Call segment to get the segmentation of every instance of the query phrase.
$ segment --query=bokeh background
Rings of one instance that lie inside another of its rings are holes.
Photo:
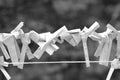
[[[109,23],[113,25],[116,29],[120,30],[120,0],[0,0],[0,31],[1,33],[5,32],[9,32],[15,28],[17,24],[21,21],[25,22],[25,26],[22,28],[25,32],[29,32],[30,30],[34,30],[39,33],[48,32],[53,32],[65,25],[69,30],[78,28],[83,29],[84,25],[85,26],[89,27],[91,25],[96,21],[100,22],[101,27],[96,31],[98,32],[102,32],[106,30],[106,24]],[[108,73],[109,67],[102,66],[98,64],[91,64],[91,68],[86,68],[85,64],[39,64],[33,65],[25,65],[23,70],[21,70],[15,67],[11,66],[8,67],[10,68],[6,68],[6,69],[11,76],[13,78],[10,80],[105,80],[106,77]],[[82,43],[75,47],[73,47],[69,44],[66,42],[62,43],[64,44],[58,44],[60,48],[57,52],[54,53],[54,55],[50,56],[46,53],[44,53],[44,54],[40,60],[34,59],[30,61],[80,61],[84,60],[84,54],[83,50]],[[88,40],[88,46],[89,50],[90,60],[98,60],[98,59],[94,57],[94,53],[98,45],[98,43],[89,39]],[[116,80],[120,79],[120,70],[115,70],[111,80]],[[116,50],[116,41],[113,42],[112,52],[112,56],[116,55],[115,54]],[[30,44],[31,51],[33,52],[39,47],[35,44],[34,43]],[[1,71],[0,73],[0,80],[6,80]],[[28,61],[27,58],[26,61]]]

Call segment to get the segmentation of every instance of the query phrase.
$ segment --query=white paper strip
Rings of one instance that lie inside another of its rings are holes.
[[[6,59],[10,59],[10,57],[3,43],[3,34],[1,32],[0,37],[0,47],[2,51],[4,56]]]
[[[88,39],[82,39],[84,52],[86,63],[86,67],[90,67],[89,58],[88,51],[87,42],[86,44],[87,40]]]
[[[69,37],[70,36],[67,40],[67,42],[71,44],[73,46],[77,46],[81,40],[81,30],[79,29],[76,29],[68,31],[70,33]],[[66,36],[66,38],[67,38],[67,37]]]
[[[2,42],[0,42],[0,46],[3,53],[6,59],[10,59],[10,57],[5,47]]]
[[[20,61],[18,62],[24,62],[25,58],[26,48],[27,50],[27,46],[28,45],[24,44],[23,43],[22,48],[20,57]],[[17,68],[23,69],[23,64],[21,64],[17,66],[19,67]]]
[[[114,59],[111,64],[111,67],[107,76],[106,80],[110,80],[115,69],[119,69],[119,63],[120,65],[119,60],[120,59]]]
[[[99,57],[101,55],[103,47],[105,43],[104,39],[103,38],[100,42],[99,40],[99,45],[95,52],[94,56],[97,57]]]
[[[67,28],[64,26],[58,30],[55,32],[53,32],[55,33],[51,35],[53,36],[49,36],[52,38],[47,38],[47,41],[42,43],[40,41],[39,43],[40,47],[35,51],[33,55],[37,58],[40,59],[40,57],[41,57],[48,46],[50,44],[52,44],[50,43],[54,41],[53,40],[59,36],[63,31],[63,30]]]
[[[106,80],[110,80],[112,75],[114,71],[114,68],[110,68],[109,72],[107,76]]]
[[[29,47],[28,48],[28,44],[30,44],[30,42],[31,42],[29,38],[29,34],[22,34],[21,36],[22,48],[20,56],[20,62],[24,62],[25,58],[25,55],[27,55],[28,59],[30,59],[34,58],[32,55],[32,54]],[[23,67],[24,63],[19,65],[18,64],[18,68],[23,69]],[[27,51],[28,51],[28,52],[27,53]]]
[[[117,58],[120,58],[120,32],[118,32],[117,39],[117,53],[116,54]]]
[[[14,35],[17,40],[19,37],[19,33],[20,35],[19,30],[23,27],[24,23],[25,22],[20,22],[15,29],[13,29],[10,33]]]
[[[4,43],[7,47],[11,58],[12,62],[18,62],[18,51],[16,50],[15,41],[15,37],[12,35],[10,35],[6,38],[5,38],[3,42],[4,42]],[[16,66],[18,65],[14,64],[12,65]]]
[[[106,45],[108,43],[107,47],[108,45],[108,49],[106,49],[106,51],[102,57],[101,56],[102,62],[104,60],[109,61],[109,59],[111,51],[113,39],[117,38],[116,37],[116,34],[112,32],[108,34],[108,38],[110,39],[107,39],[106,43],[107,41]],[[108,66],[108,63],[101,63],[104,65]],[[105,48],[104,46],[104,48],[103,51]],[[106,55],[105,56],[105,54],[106,54]]]
[[[99,61],[107,61],[108,59],[108,58],[109,54],[108,56],[109,50],[108,52],[109,48],[109,38],[110,37],[106,36],[106,40],[102,50],[102,53],[101,53]],[[98,63],[102,65],[108,66],[108,62],[104,63]]]
[[[12,79],[11,78],[10,76],[2,66],[0,64],[0,69],[6,78],[8,80]]]
[[[95,31],[96,29],[100,27],[100,26],[96,21],[88,30],[85,26],[84,29],[83,28],[81,36],[82,38],[83,46],[85,57],[86,63],[86,67],[90,67],[89,58],[88,50],[87,45],[87,39],[91,33]]]
[[[30,39],[34,41],[36,43],[38,43],[40,40],[39,34],[38,33],[34,31],[30,31],[29,34]]]
[[[93,23],[89,29],[87,31],[88,36],[89,35],[100,27],[99,23],[98,22],[94,22],[96,23]]]
[[[12,79],[11,78],[4,68],[5,67],[1,67],[4,66],[8,67],[8,65],[4,64],[4,60],[3,56],[0,56],[0,69],[6,78],[8,80]]]

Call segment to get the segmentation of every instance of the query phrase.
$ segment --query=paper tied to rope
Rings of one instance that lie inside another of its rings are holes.
[[[1,44],[1,48],[3,52],[6,59],[8,59],[11,58],[11,60],[12,62],[18,62],[20,56],[20,50],[16,40],[19,37],[19,35],[20,34],[19,31],[23,25],[23,22],[21,22],[20,24],[18,24],[18,26],[13,30],[10,33],[3,33],[1,34],[1,38],[2,39],[0,44]],[[17,66],[17,64],[13,64],[14,66]],[[7,52],[6,48],[8,49],[8,52]],[[3,43],[5,44],[5,46],[2,44]],[[8,52],[10,53],[8,54]],[[5,47],[6,46],[6,48]],[[10,56],[9,56],[10,55]]]
[[[115,58],[117,59],[114,59],[111,63],[111,67],[108,73],[106,80],[110,80],[113,73],[115,69],[120,69],[120,63],[119,59]]]
[[[98,48],[97,48],[95,53],[94,56],[96,56],[96,57],[100,56],[102,52],[104,52],[105,49],[104,48],[107,48],[108,45],[109,45],[109,48],[108,48],[108,54],[110,54],[111,51],[112,41],[113,41],[113,39],[116,37],[116,30],[114,29],[114,27],[112,27],[109,23],[106,27],[109,28],[107,29],[108,30],[102,33],[97,33],[95,32],[90,36],[94,40],[99,42]],[[109,58],[109,55],[108,55],[107,59]],[[106,47],[105,47],[105,44],[106,44]],[[107,38],[109,38],[107,39]],[[112,31],[113,31],[113,32]],[[106,43],[107,42],[107,43]],[[103,49],[104,49],[104,50]],[[104,55],[103,55],[104,56]],[[106,56],[107,56],[107,55]]]
[[[99,44],[96,50],[94,55],[95,57],[99,57],[103,48],[103,46],[106,40],[105,41],[105,37],[104,39],[100,34],[101,33],[94,32],[90,35],[89,36],[90,38],[95,41],[98,41]]]
[[[21,34],[20,37],[21,35],[20,39],[22,43],[22,47],[21,51],[20,58],[19,62],[23,62],[23,64],[19,64],[18,67],[18,68],[23,69],[23,68],[25,57],[26,54],[29,60],[34,58],[34,57],[29,47],[29,45],[31,42],[30,38],[29,37],[29,33],[25,33],[27,34]],[[23,31],[22,33],[24,33]]]
[[[51,32],[43,33],[44,34],[43,37],[41,37],[42,35],[40,37],[40,34],[39,35],[36,33],[35,32],[32,32],[30,33],[30,36],[34,42],[34,36],[36,36],[35,38],[38,40],[36,42],[37,42],[37,44],[40,46],[39,48],[36,50],[33,55],[37,58],[40,59],[40,58],[44,52],[45,50],[48,54],[52,55],[54,51],[57,51],[60,48],[55,43],[56,38],[58,38],[59,36],[63,31],[66,27],[64,26],[55,32],[53,33],[50,33]],[[43,40],[43,38],[46,40]],[[37,37],[37,36],[39,36]],[[36,34],[36,35],[35,35]],[[33,35],[34,35],[34,36]],[[33,36],[33,37],[32,37]]]
[[[108,66],[109,59],[111,50],[112,44],[113,39],[117,38],[117,54],[116,52],[117,59],[114,59],[112,63],[111,64],[111,68],[109,72],[108,76],[106,80],[110,80],[112,74],[114,70],[115,69],[119,69],[120,67],[120,62],[118,58],[120,57],[120,31],[117,31],[113,26],[109,24],[105,27],[107,27],[107,30],[105,32],[101,33],[98,33],[94,31],[100,27],[100,26],[96,21],[90,28],[84,27],[85,28],[81,31],[82,30],[78,29],[69,30],[64,26],[53,33],[48,32],[44,33],[40,33],[40,34],[34,31],[31,31],[27,33],[24,33],[22,29],[21,29],[24,24],[23,22],[20,22],[16,28],[9,33],[0,33],[0,47],[3,53],[4,57],[0,57],[0,69],[3,73],[7,79],[8,80],[11,78],[7,72],[5,70],[3,66],[8,67],[8,64],[14,64],[12,65],[19,67],[17,68],[23,69],[24,63],[26,55],[29,60],[35,57],[38,59],[40,59],[44,52],[46,52],[50,55],[51,55],[60,48],[56,45],[56,42],[61,43],[62,43],[65,41],[66,41],[73,46],[77,46],[80,42],[82,40],[84,52],[86,64],[87,67],[90,67],[89,56],[88,52],[87,39],[89,37],[93,40],[98,41],[99,43],[97,50],[96,49],[95,55],[96,57],[100,57],[99,60],[100,62],[98,63],[106,66]],[[33,41],[39,46],[37,50],[32,54],[31,50],[30,49],[29,44],[31,43],[31,39]],[[20,39],[22,44],[22,48],[20,53],[19,47],[17,43],[17,39]],[[12,62],[8,63],[3,61],[5,56],[5,59],[11,59]]]
[[[113,39],[112,39],[111,35],[107,35],[109,34],[113,31],[112,30],[108,28],[107,29],[105,32],[101,33],[98,34],[101,36],[101,40],[99,41],[99,45],[95,53],[96,58],[97,57],[100,56],[99,61],[108,61],[109,59],[111,50],[112,42]],[[105,63],[99,62],[99,64],[103,65],[108,66],[108,62],[103,62]]]
[[[66,36],[65,40],[71,44],[72,46],[76,46],[80,43],[81,39],[81,35],[79,34],[81,34],[81,30],[79,29],[72,29],[74,30],[70,30],[68,31],[69,35],[67,36]],[[67,40],[67,37],[71,37],[69,38]]]
[[[90,38],[95,41],[100,41],[101,40],[101,36],[99,35],[100,34],[94,31],[93,33],[89,35]]]
[[[56,41],[60,43],[63,43],[65,39],[65,41],[66,41],[73,46],[77,46],[81,40],[81,35],[80,37],[81,32],[80,34],[81,30],[80,29],[68,30],[64,25],[64,29],[63,30],[58,37],[57,39],[56,37]]]
[[[14,62],[18,62],[19,56],[20,56],[20,52],[16,39],[14,35],[6,33],[3,33],[3,42],[6,46],[10,55],[11,61]],[[15,66],[17,66],[17,64],[12,64]]]
[[[83,46],[85,57],[86,63],[86,67],[90,67],[89,58],[88,50],[87,43],[87,39],[91,33],[92,34],[96,29],[98,29],[100,26],[98,22],[95,22],[88,30],[85,26],[83,30],[82,29],[81,39],[82,37]]]
[[[118,31],[117,40],[117,50],[116,57],[119,58],[120,58],[120,31]]]
[[[6,78],[8,80],[12,79],[11,78],[10,76],[4,68],[3,66],[8,67],[8,63],[6,62],[4,62],[4,57],[2,56],[0,56],[0,69]]]
[[[109,23],[107,27],[114,31],[114,32],[116,35],[117,44],[117,48],[116,57],[119,58],[120,58],[120,31],[118,31],[111,25]]]
[[[3,42],[3,35],[4,34],[0,33],[0,47],[2,51],[4,56],[6,59],[6,60],[10,59],[10,57],[7,51]]]
[[[20,34],[20,32],[19,32],[23,26],[24,24],[24,22],[20,22],[15,29],[13,29],[10,33],[14,35],[16,39],[18,39]]]
[[[50,55],[51,55],[60,48],[55,44],[55,41],[53,41],[54,39],[53,40],[51,39],[53,35],[53,34],[49,32],[47,33],[46,34],[46,38],[45,42],[40,42],[38,43],[41,48],[42,49],[48,53]],[[50,41],[49,42],[49,40],[50,40]]]

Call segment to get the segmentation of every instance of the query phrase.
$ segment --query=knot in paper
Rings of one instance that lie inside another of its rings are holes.
[[[112,32],[108,34],[109,38],[112,40],[116,38],[117,34],[113,32]]]
[[[120,63],[119,59],[114,59],[111,64],[111,68],[112,67],[115,69],[120,69]]]
[[[99,41],[103,38],[98,34],[100,33],[94,32],[88,36],[90,37],[90,38],[95,41]]]
[[[22,34],[21,37],[21,42],[26,44],[30,44],[31,42],[30,37],[29,39],[29,34],[25,33],[27,34]]]
[[[16,28],[10,32],[11,34],[15,36],[16,39],[18,39],[20,34],[23,34],[23,31],[21,29],[24,24],[24,22],[20,22]]]

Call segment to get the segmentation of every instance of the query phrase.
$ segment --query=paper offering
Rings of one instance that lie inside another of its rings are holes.
[[[24,22],[20,22],[17,27],[10,32],[10,33],[14,35],[16,39],[18,39],[20,34],[20,32],[19,32],[23,26],[24,24]]]
[[[110,54],[111,52],[112,42],[114,38],[114,33],[112,33],[112,30],[108,28],[107,29],[107,30],[100,35],[105,39],[105,45],[103,47],[102,52],[100,56],[100,60],[98,61],[109,61]],[[104,63],[98,63],[106,66],[108,66],[108,62]]]
[[[88,39],[82,39],[84,52],[86,63],[86,67],[90,67],[89,58],[88,52],[87,43],[86,44],[87,40]]]
[[[108,49],[109,51],[109,40],[108,36],[106,36],[106,40],[103,47],[100,57],[99,61],[108,61],[109,56],[108,52],[109,53]],[[108,66],[108,62],[104,63],[100,63],[102,62],[98,63],[106,66]]]
[[[80,30],[82,29],[75,29],[69,30],[64,26],[53,33],[49,32],[42,33],[38,33],[35,31],[33,31],[33,30],[25,34],[21,28],[23,27],[24,23],[25,22],[20,22],[16,28],[14,29],[9,33],[0,33],[0,47],[3,53],[3,56],[0,57],[0,69],[6,78],[8,80],[12,79],[11,78],[4,68],[4,67],[8,67],[9,64],[13,64],[13,66],[17,66],[18,68],[23,69],[25,63],[26,64],[34,64],[53,63],[86,63],[86,67],[90,67],[90,63],[98,63],[105,66],[108,66],[108,63],[111,62],[111,67],[110,69],[107,77],[106,80],[110,80],[111,77],[115,69],[120,69],[120,60],[119,62],[120,54],[120,31],[116,30],[112,25],[108,24],[107,25],[107,30],[103,32],[99,33],[95,32],[100,26],[98,22],[92,23],[94,24],[89,27],[91,28],[84,27],[82,31]],[[70,62],[65,61],[59,62],[61,61],[49,62],[25,62],[26,56],[28,60],[30,60],[34,58],[40,59],[44,52],[48,53],[50,56],[54,54],[54,52],[61,48],[58,48],[60,47],[56,45],[57,42],[61,44],[64,42],[65,41],[66,41],[71,45],[74,47],[75,46],[76,46],[82,41],[84,53],[85,61],[68,61]],[[94,55],[95,57],[99,57],[99,61],[90,61],[89,58],[89,54],[87,42],[88,38],[90,38],[95,41],[98,41],[99,44],[96,50]],[[112,62],[108,59],[110,58],[112,45],[114,39],[118,40],[117,41],[117,53],[112,55],[116,55],[116,57]],[[31,42],[31,40],[35,42],[39,47],[36,49],[34,53],[32,53],[30,48],[29,45]],[[22,44],[22,48],[21,49],[17,42],[18,38],[20,40]],[[4,59],[5,58],[6,60],[11,59],[11,62],[5,62]]]
[[[111,67],[108,73],[106,80],[110,80],[115,69],[120,69],[120,63],[119,59],[114,59],[111,64]]]
[[[33,55],[30,50],[29,46],[28,46],[30,43],[31,42],[29,38],[29,34],[22,34],[20,39],[21,39],[22,44],[22,48],[20,56],[20,61],[18,62],[23,62],[23,64],[18,65],[18,68],[23,69],[23,68],[25,57],[26,54],[29,60],[30,59],[34,58]]]
[[[6,59],[10,59],[10,57],[3,43],[1,41],[0,43],[0,47]]]
[[[3,43],[3,34],[1,32],[0,37],[0,47],[2,51],[4,56],[6,59],[10,59],[10,57]]]
[[[4,64],[4,60],[3,56],[0,56],[0,69],[6,78],[8,80],[12,79],[11,78],[4,68],[3,66],[6,64]],[[8,67],[8,65],[5,66]]]
[[[6,46],[7,46],[11,59],[12,62],[18,62],[18,53],[17,52],[19,51],[16,50],[15,41],[14,42],[15,38],[14,40],[15,37],[13,35],[9,35],[8,37],[3,40],[5,41],[3,41]],[[14,64],[12,65],[16,66],[18,65]]]
[[[120,32],[118,32],[117,39],[117,50],[116,57],[120,58]]]
[[[30,39],[34,41],[36,43],[38,43],[40,39],[39,36],[39,34],[38,33],[34,31],[30,31],[29,34]]]
[[[95,57],[99,57],[101,55],[103,48],[103,47],[105,43],[104,39],[103,38],[100,42],[99,40],[99,44],[97,49],[96,50],[94,55]]]
[[[96,29],[100,27],[98,23],[96,21],[88,30],[85,26],[84,29],[82,31],[81,38],[82,36],[83,47],[85,56],[86,64],[87,67],[90,67],[89,58],[88,50],[87,45],[87,39],[91,33],[95,31]]]
[[[73,46],[77,46],[80,42],[81,40],[81,36],[80,33],[81,35],[81,30],[79,29],[76,29],[68,31],[69,32],[70,40],[68,37],[67,41]],[[66,38],[67,38],[67,37],[66,36]]]
[[[37,58],[40,59],[40,58],[46,49],[47,49],[48,45],[50,45],[53,41],[53,40],[59,36],[66,27],[64,26],[58,30],[51,35],[50,33],[47,33],[48,38],[47,36],[46,38],[46,42],[39,42],[38,45],[40,46],[35,52],[33,55]],[[53,50],[52,52],[49,53],[52,54]],[[48,37],[48,35],[49,35],[49,36]]]
[[[4,68],[4,66],[3,68],[0,64],[0,69],[6,78],[8,80],[12,79],[11,78],[9,74],[8,74]]]

